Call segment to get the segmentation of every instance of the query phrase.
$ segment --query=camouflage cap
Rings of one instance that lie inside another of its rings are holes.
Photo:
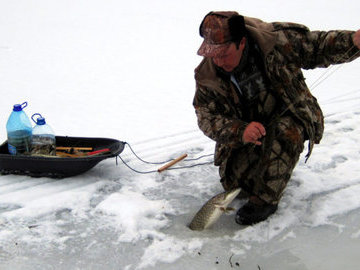
[[[219,54],[223,53],[228,47],[229,43],[233,41],[233,37],[229,25],[229,19],[235,16],[239,16],[238,12],[230,11],[225,11],[223,12],[211,12],[205,16],[200,26],[200,34],[204,39],[204,40],[197,53],[199,55],[207,57],[212,57]]]

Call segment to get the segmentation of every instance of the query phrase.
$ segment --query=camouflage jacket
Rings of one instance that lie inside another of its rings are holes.
[[[323,115],[315,97],[310,92],[305,82],[301,69],[311,69],[319,67],[327,67],[332,64],[338,64],[352,61],[359,51],[353,44],[352,37],[353,31],[311,31],[305,26],[292,23],[265,23],[258,19],[245,17],[246,26],[250,36],[260,48],[265,70],[265,75],[268,79],[274,92],[281,100],[283,106],[293,114],[304,126],[309,143],[308,157],[315,143],[319,143],[322,137],[324,128]],[[198,120],[198,125],[205,135],[216,141],[215,158],[215,166],[227,161],[232,149],[243,146],[242,137],[244,130],[248,123],[239,117],[239,108],[235,102],[237,98],[233,84],[219,76],[211,58],[205,58],[195,70],[196,90],[193,102]]]

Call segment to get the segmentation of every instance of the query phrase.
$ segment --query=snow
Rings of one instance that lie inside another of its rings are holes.
[[[169,203],[165,200],[150,200],[141,194],[127,190],[127,188],[123,188],[120,192],[112,194],[105,200],[99,204],[96,208],[97,211],[105,215],[109,215],[115,217],[117,225],[119,228],[119,241],[124,242],[133,242],[140,239],[153,238],[163,238],[163,235],[157,231],[167,225],[167,220],[165,214],[170,214],[173,212]]]
[[[126,167],[121,160],[107,159],[82,175],[62,179],[38,178],[10,175],[0,176],[0,269],[231,269],[358,269],[360,198],[359,140],[360,90],[356,82],[359,60],[335,68],[304,71],[307,82],[325,113],[325,135],[320,145],[316,145],[307,163],[302,155],[276,213],[266,221],[251,227],[238,226],[234,221],[234,213],[226,214],[210,229],[200,232],[190,231],[187,226],[196,212],[209,198],[222,191],[216,167],[210,164],[158,173],[138,174]],[[112,138],[128,142],[137,154],[145,160],[155,162],[168,160],[186,153],[190,159],[214,153],[214,143],[203,135],[198,129],[192,103],[194,88],[193,70],[202,59],[195,54],[201,42],[198,27],[204,15],[211,10],[236,10],[245,15],[261,18],[266,21],[291,21],[305,24],[313,30],[349,29],[357,30],[359,4],[349,0],[341,1],[272,1],[198,0],[168,1],[62,0],[0,0],[0,88],[2,92],[0,111],[0,141],[6,141],[6,122],[13,104],[27,101],[26,114],[41,113],[58,135]],[[121,157],[129,166],[144,172],[159,169],[160,164],[146,164],[138,160],[126,145]],[[201,159],[183,161],[176,166],[185,166],[212,161],[211,155]],[[236,199],[231,206],[239,208],[245,201]]]

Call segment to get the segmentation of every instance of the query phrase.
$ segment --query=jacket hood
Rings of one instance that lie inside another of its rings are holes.
[[[272,23],[267,23],[262,21],[262,20],[255,18],[248,17],[244,17],[245,21],[245,25],[247,30],[250,35],[256,42],[265,56],[272,50],[277,40],[278,33],[274,32],[274,28]]]

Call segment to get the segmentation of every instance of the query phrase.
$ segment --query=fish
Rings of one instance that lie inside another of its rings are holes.
[[[241,188],[236,188],[229,191],[226,191],[218,194],[213,197],[206,202],[195,215],[188,227],[192,230],[201,231],[210,227],[218,220],[223,213],[235,209],[227,207],[235,198],[240,192]]]

